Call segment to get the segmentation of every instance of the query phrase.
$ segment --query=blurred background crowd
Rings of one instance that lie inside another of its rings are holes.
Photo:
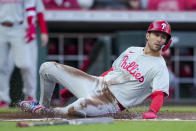
[[[108,9],[127,10],[149,10],[172,11],[178,11],[191,10],[195,10],[196,8],[196,1],[194,0],[43,0],[46,9],[96,9]]]

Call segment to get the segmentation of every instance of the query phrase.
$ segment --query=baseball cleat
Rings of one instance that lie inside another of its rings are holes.
[[[152,111],[147,111],[149,112],[144,113],[142,116],[143,119],[157,119],[157,115]]]
[[[38,104],[40,103],[33,101],[23,101],[19,103],[19,105],[22,111],[23,110],[24,112],[28,112],[38,115],[43,115],[50,116],[54,116],[54,110],[53,112],[52,108],[47,108],[41,105]]]
[[[45,107],[40,105],[39,104],[38,102],[30,101],[23,101],[19,103],[20,108],[24,111],[27,112],[35,113],[38,114],[42,114],[40,113],[44,111],[41,111],[45,109]]]

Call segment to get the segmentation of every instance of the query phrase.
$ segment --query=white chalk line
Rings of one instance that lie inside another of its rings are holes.
[[[39,121],[44,121],[42,122],[47,121],[65,121],[68,119],[58,118],[42,118],[40,119],[0,119],[0,121],[11,121],[15,122],[26,121],[36,121],[34,122]]]

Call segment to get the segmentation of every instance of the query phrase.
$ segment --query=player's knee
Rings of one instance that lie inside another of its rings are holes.
[[[85,117],[86,117],[87,114],[86,113],[83,108],[86,108],[85,100],[87,99],[84,98],[80,98],[77,100],[77,104],[73,106],[70,106],[68,110],[66,115],[70,116]]]
[[[55,65],[53,64],[56,62],[45,62],[40,66],[39,73],[41,75],[43,75],[49,72],[51,67]]]

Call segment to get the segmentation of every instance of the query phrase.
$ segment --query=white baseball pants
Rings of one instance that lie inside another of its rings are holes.
[[[15,26],[11,27],[7,27],[0,25],[0,57],[1,55],[0,64],[0,101],[4,100],[5,101],[8,103],[10,103],[9,90],[9,76],[10,78],[8,71],[9,71],[8,67],[8,56],[10,51],[12,52],[14,61],[17,67],[24,71],[27,69],[31,68],[31,59],[29,55],[28,54],[29,50],[28,46],[25,42],[24,40],[25,34],[25,27],[22,25]]]
[[[33,40],[27,44],[29,49],[28,53],[31,59],[31,68],[26,68],[25,70],[21,69],[21,74],[23,82],[23,92],[25,95],[25,97],[26,101],[28,96],[33,98],[33,100],[36,100],[37,86],[37,66],[38,50],[37,39]],[[10,80],[12,73],[14,69],[15,65],[13,58],[13,53],[11,52],[9,52],[8,61],[8,68],[9,80]]]
[[[77,114],[84,116],[97,116],[112,113],[116,113],[120,111],[117,100],[112,95],[107,86],[105,86],[103,78],[89,75],[79,70],[72,67],[56,63],[57,62],[46,62],[41,65],[40,70],[41,93],[40,98],[40,105],[42,105],[46,107],[49,107],[54,88],[55,88],[55,84],[57,83],[68,89],[71,92],[79,99],[75,101],[75,102],[65,107],[61,108],[54,108],[55,111],[62,114],[69,115],[79,115]]]

